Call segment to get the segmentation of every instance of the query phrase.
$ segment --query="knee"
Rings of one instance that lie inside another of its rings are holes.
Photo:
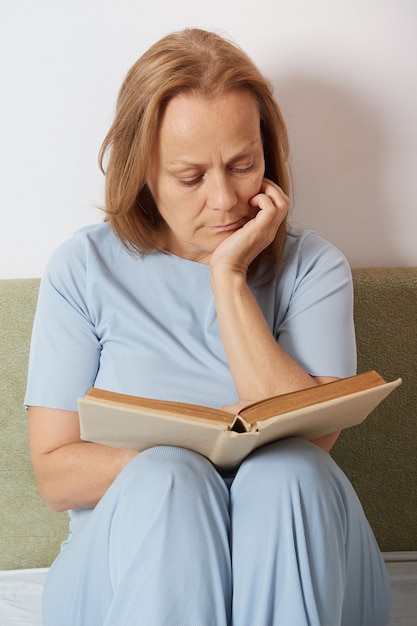
[[[111,510],[122,512],[122,517],[142,518],[144,508],[149,511],[159,510],[161,506],[178,506],[187,509],[199,506],[200,501],[227,501],[228,495],[226,485],[211,463],[204,457],[196,453],[183,448],[167,446],[157,446],[143,451],[128,463],[119,475],[102,500],[101,507],[110,506]]]
[[[323,522],[323,528],[330,524],[337,528],[338,537],[345,535],[350,504],[350,483],[328,454],[312,443],[296,438],[291,438],[265,446],[249,456],[239,469],[231,489],[231,495],[234,512],[241,517],[255,516],[267,520],[275,527],[279,517],[281,526],[286,520],[291,526],[294,515],[301,521],[309,518]]]
[[[204,480],[216,472],[215,468],[206,458],[199,454],[185,448],[170,446],[155,446],[140,453],[136,458],[136,462],[138,471],[148,474],[153,477],[164,475],[173,475],[177,480],[194,481]]]
[[[233,484],[234,488],[244,485],[249,489],[265,490],[270,496],[274,491],[282,493],[295,487],[312,493],[325,490],[330,493],[335,485],[338,489],[347,480],[330,456],[314,444],[299,438],[289,438],[265,446],[257,450],[245,460],[239,469]]]
[[[200,455],[192,451],[185,448],[173,446],[158,445],[158,446],[149,447],[138,454],[136,458],[140,460],[141,463],[163,465],[168,466],[172,464],[174,465],[183,464],[199,464],[201,461],[204,465],[205,458]]]
[[[282,476],[306,475],[310,475],[311,471],[315,472],[322,466],[327,464],[327,454],[315,445],[305,440],[298,438],[290,438],[271,443],[259,448],[245,460],[239,471],[243,471],[252,473],[267,472],[269,476],[274,470]]]

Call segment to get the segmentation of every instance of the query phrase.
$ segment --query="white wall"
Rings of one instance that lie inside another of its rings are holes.
[[[1,227],[0,232],[0,277],[39,277],[52,250],[76,228],[102,218],[96,207],[102,200],[103,181],[97,166],[97,152],[113,116],[116,95],[127,69],[152,42],[169,32],[189,25],[225,31],[250,54],[261,69],[272,79],[288,123],[292,145],[296,203],[291,217],[296,224],[312,227],[339,246],[353,265],[417,265],[417,60],[417,3],[413,0],[213,0],[201,3],[196,0],[155,0],[148,2],[133,0],[0,0],[0,67],[1,71],[0,132]]]

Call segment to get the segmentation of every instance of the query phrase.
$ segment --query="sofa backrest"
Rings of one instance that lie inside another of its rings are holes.
[[[363,425],[344,431],[338,441],[332,454],[350,478],[361,499],[382,551],[417,550],[417,309],[417,268],[354,269],[355,311],[358,347],[358,370],[376,369],[385,379],[403,378],[403,385],[376,409]],[[0,282],[0,569],[47,567],[51,564],[68,532],[68,518],[66,513],[50,512],[39,495],[29,456],[27,436],[27,416],[23,405],[30,337],[39,284],[38,279],[11,279]]]
[[[401,376],[403,383],[368,418],[361,426],[343,431],[332,453],[336,460],[348,476],[356,489],[380,546],[383,551],[417,551],[417,268],[374,268],[353,270],[355,298],[355,322],[358,351],[358,371],[375,369],[388,381]]]
[[[29,456],[27,433],[27,415],[23,406],[31,332],[39,285],[39,279],[11,279],[0,281],[0,483],[0,569],[13,569],[43,567],[49,566],[59,550],[60,544],[68,532],[68,517],[66,513],[52,513],[40,498]]]

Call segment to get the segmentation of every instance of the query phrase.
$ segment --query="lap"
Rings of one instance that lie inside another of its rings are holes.
[[[364,588],[357,588],[358,571],[366,566],[368,580],[378,571],[379,580],[384,581],[379,552],[361,506],[347,478],[329,455],[310,443],[297,439],[288,439],[262,447],[247,458],[238,469],[230,487],[209,461],[197,454],[180,448],[157,447],[140,454],[127,465],[100,502],[68,543],[51,569],[46,586],[45,605],[53,616],[45,624],[56,622],[56,612],[65,606],[73,621],[80,608],[89,615],[89,622],[72,622],[90,626],[101,625],[128,571],[138,589],[147,590],[142,600],[151,604],[152,587],[165,588],[170,595],[177,586],[186,585],[191,598],[193,588],[197,589],[198,603],[193,618],[195,622],[201,603],[217,607],[219,617],[215,625],[226,623],[233,582],[235,602],[244,607],[242,615],[251,609],[242,598],[246,589],[248,598],[253,598],[254,582],[265,569],[266,559],[287,573],[286,579],[294,591],[292,578],[299,575],[300,568],[312,570],[313,586],[323,577],[322,587],[328,591],[329,568],[334,570],[333,583],[342,587],[345,597],[355,598],[348,587],[363,596]],[[147,614],[144,618],[155,624],[164,622]],[[281,582],[272,594],[281,594],[285,586]],[[271,584],[275,585],[278,576],[270,569]],[[273,563],[272,554],[279,555],[280,563]],[[207,590],[207,580],[213,581],[213,590]],[[376,593],[381,593],[381,585],[375,584]],[[264,598],[272,595],[260,590]]]

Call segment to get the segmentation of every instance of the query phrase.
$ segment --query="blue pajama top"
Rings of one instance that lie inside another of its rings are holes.
[[[168,254],[153,252],[145,256],[128,252],[106,222],[81,228],[52,255],[42,279],[33,330],[25,404],[77,411],[77,400],[93,386],[128,394],[200,404],[215,407],[234,403],[238,399],[219,333],[214,298],[210,287],[209,266]],[[341,252],[312,231],[289,229],[285,250],[283,269],[272,283],[252,290],[274,336],[281,347],[311,375],[345,377],[356,373],[356,350],[352,310],[352,284],[350,267]]]

